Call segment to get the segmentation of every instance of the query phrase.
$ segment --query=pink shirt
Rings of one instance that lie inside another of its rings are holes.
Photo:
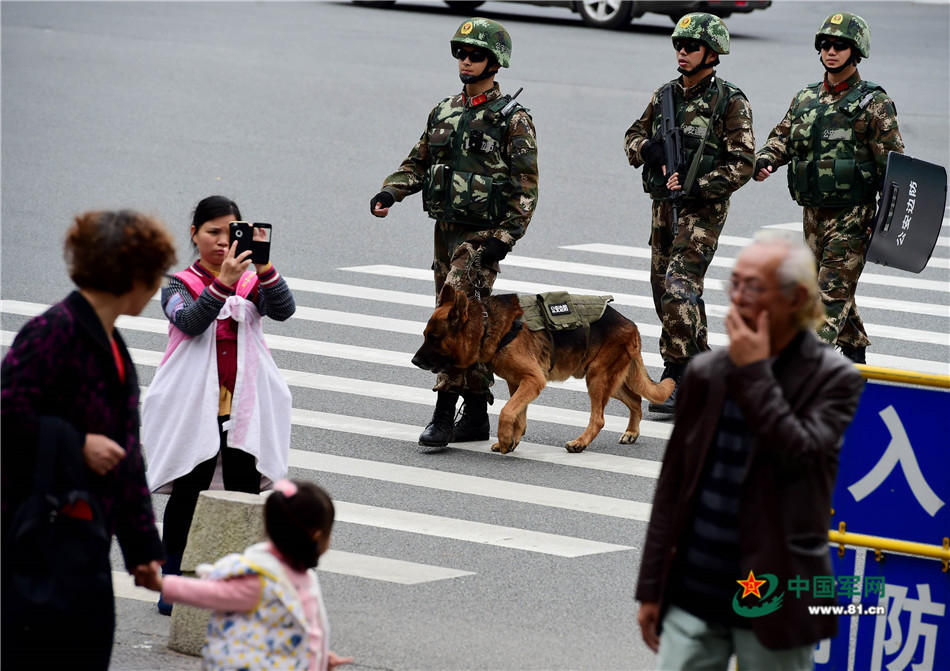
[[[162,598],[171,603],[181,603],[200,608],[219,611],[251,611],[257,607],[262,595],[261,577],[257,575],[249,575],[223,580],[201,579],[170,575],[163,578]],[[327,668],[328,659],[322,652],[324,648],[324,632],[319,617],[319,605],[310,590],[310,580],[307,573],[294,570],[271,543],[267,548],[281,563],[290,581],[296,589],[309,625],[308,647],[311,653],[310,671],[321,671]],[[321,670],[317,663],[322,657],[324,662]]]

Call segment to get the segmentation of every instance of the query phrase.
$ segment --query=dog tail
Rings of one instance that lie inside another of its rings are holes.
[[[657,383],[650,378],[642,358],[639,333],[637,333],[632,359],[630,364],[625,382],[629,387],[643,398],[653,403],[664,403],[674,391],[675,381],[671,378],[667,378]]]

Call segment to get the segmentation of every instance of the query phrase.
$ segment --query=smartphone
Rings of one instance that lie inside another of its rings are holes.
[[[232,245],[237,241],[237,247],[235,253],[235,257],[239,257],[244,251],[253,251],[252,243],[253,241],[253,230],[250,222],[240,221],[232,221],[229,225],[229,238]]]
[[[267,264],[269,260],[269,256],[272,231],[272,227],[270,223],[255,222],[253,225],[252,258],[253,265],[262,266]]]

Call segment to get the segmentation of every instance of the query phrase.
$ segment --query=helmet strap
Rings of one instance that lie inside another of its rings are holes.
[[[703,43],[702,46],[703,52],[703,56],[702,60],[698,66],[689,70],[680,67],[676,68],[678,72],[687,77],[691,77],[694,75],[707,68],[715,68],[720,62],[718,53],[711,50],[711,49],[707,44]],[[706,59],[710,52],[715,53],[715,59],[707,64]]]
[[[477,75],[459,75],[461,82],[466,85],[479,82],[489,78],[496,74],[499,70],[496,58],[492,55],[490,55],[481,74]]]
[[[852,46],[851,53],[847,61],[838,67],[832,68],[826,65],[821,57],[821,53],[819,51],[819,59],[826,72],[834,74],[838,74],[853,65],[857,65],[859,58],[855,56],[856,49]]]
[[[494,75],[498,71],[491,70],[486,66],[485,70],[479,75],[468,75],[460,74],[459,77],[463,84],[472,84],[486,79]]]

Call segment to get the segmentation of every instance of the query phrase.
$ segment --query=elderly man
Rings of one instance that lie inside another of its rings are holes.
[[[767,603],[768,589],[753,574],[770,574],[782,592],[790,578],[832,574],[826,542],[841,439],[856,410],[864,381],[852,364],[818,339],[811,329],[823,316],[813,256],[803,245],[780,239],[756,241],[737,258],[729,289],[731,304],[725,320],[730,347],[698,355],[686,370],[673,428],[658,482],[636,592],[641,605],[638,618],[646,645],[659,652],[658,669],[725,668],[732,653],[737,655],[740,669],[811,669],[813,644],[836,633],[836,616],[809,614],[810,594]],[[738,590],[737,580],[752,588]]]

